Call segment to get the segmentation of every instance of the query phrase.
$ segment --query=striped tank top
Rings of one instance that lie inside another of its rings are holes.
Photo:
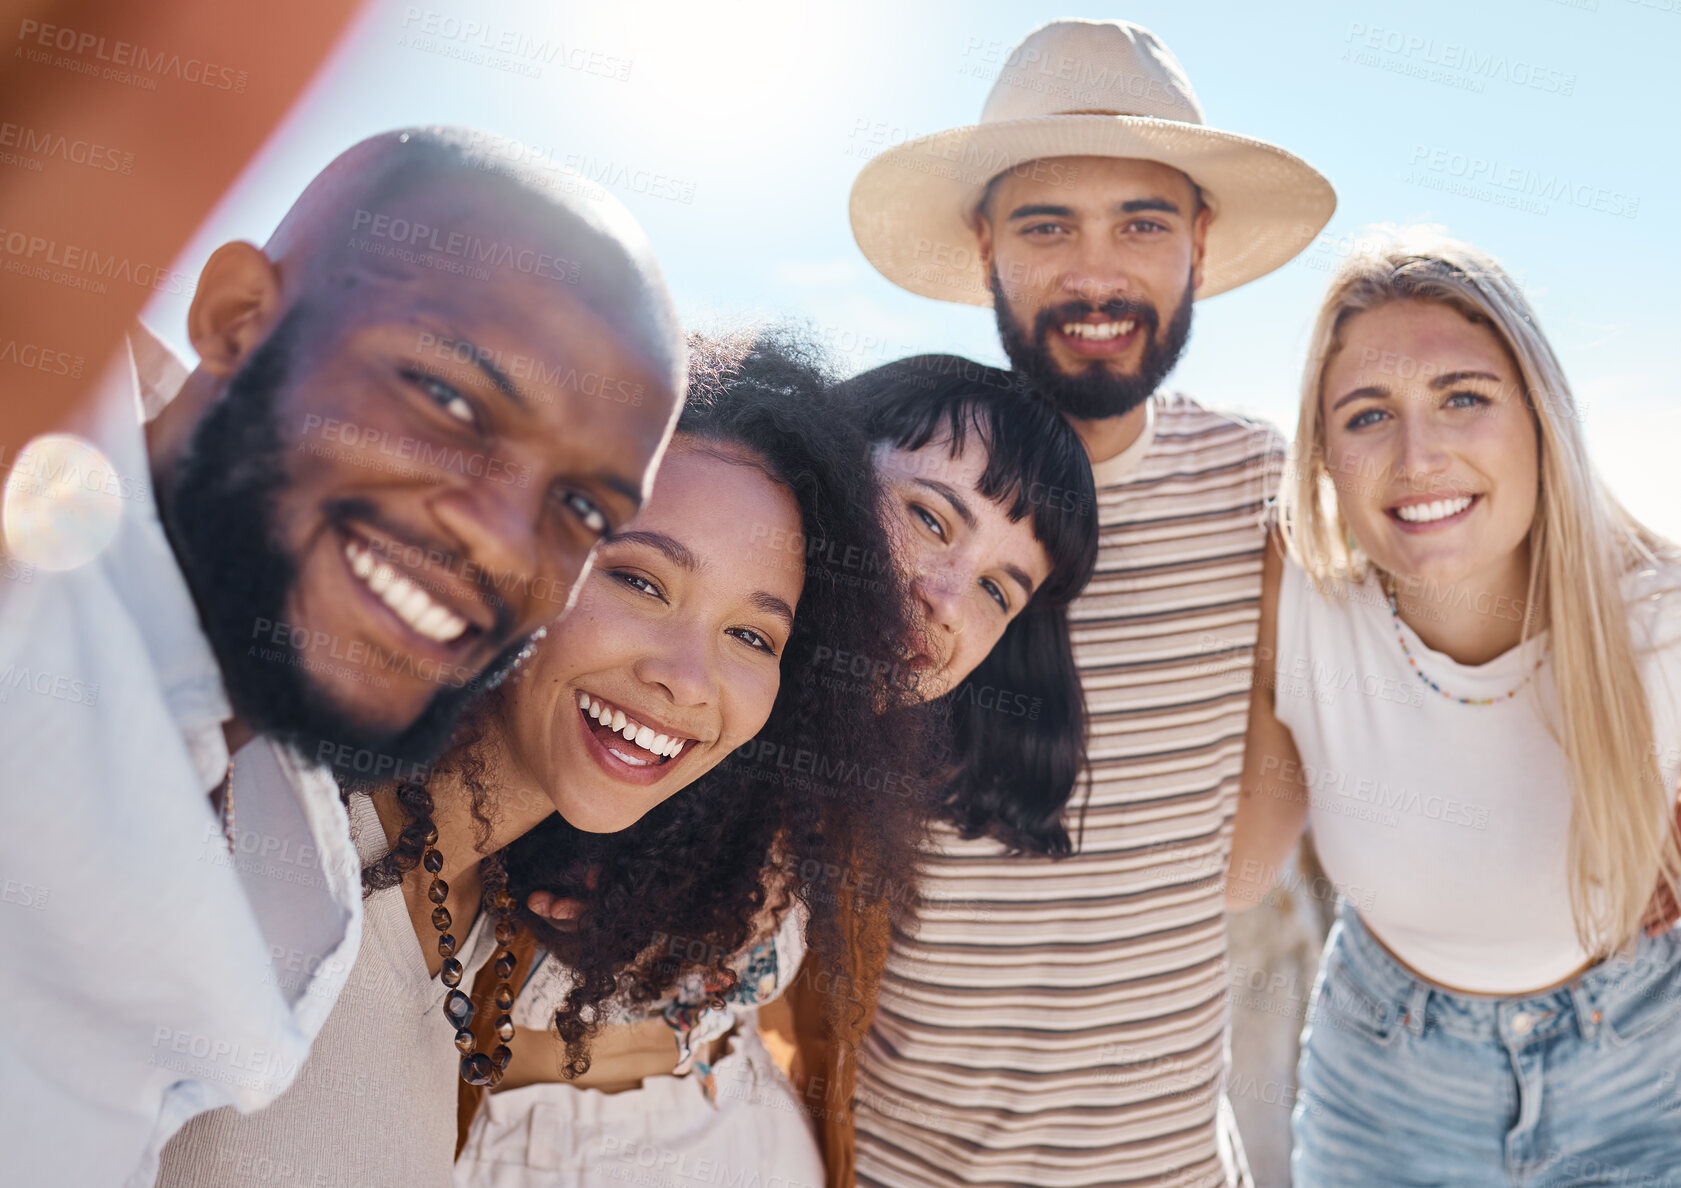
[[[1009,856],[991,839],[964,840],[940,826],[923,869],[926,906],[914,928],[895,934],[873,1028],[860,1052],[856,1113],[859,1184],[908,1188],[947,1186],[1231,1185],[1244,1182],[1241,1151],[1223,1094],[1228,1011],[1223,882],[1241,766],[1258,617],[1265,505],[1277,489],[1283,463],[1282,437],[1267,424],[1209,411],[1183,396],[1156,396],[1140,440],[1096,469],[1101,548],[1096,576],[1070,611],[1074,645],[1088,703],[1091,786],[1079,835],[1082,792],[1077,790],[1067,817],[1077,854],[1060,860]]]

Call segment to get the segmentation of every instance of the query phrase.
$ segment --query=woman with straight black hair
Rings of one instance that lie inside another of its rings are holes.
[[[956,531],[984,532],[986,517],[1013,525],[1025,521],[1051,562],[1049,574],[1014,618],[974,616],[961,626],[965,639],[956,664],[924,675],[919,689],[925,696],[942,693],[951,718],[951,764],[942,781],[942,809],[965,837],[992,836],[1017,851],[1059,856],[1073,848],[1061,818],[1085,763],[1086,720],[1083,695],[1070,644],[1066,608],[1092,577],[1097,553],[1094,481],[1083,448],[1075,432],[1012,373],[956,356],[932,354],[907,358],[863,373],[840,386],[836,397],[858,417],[889,490],[888,520],[906,564],[927,634],[938,638],[950,572],[939,556],[961,551],[963,543],[929,519],[924,501],[947,502],[940,479],[972,479],[972,490],[987,501],[969,509],[980,523],[970,529],[959,514]],[[978,652],[980,658],[966,677],[951,669]]]
[[[1095,483],[1083,446],[1071,426],[1008,372],[956,356],[923,354],[873,369],[842,384],[835,396],[865,430],[886,495],[885,516],[920,619],[922,650],[909,662],[918,669],[917,694],[933,698],[928,712],[943,717],[950,741],[929,805],[966,840],[988,837],[1005,844],[1014,859],[1065,856],[1075,848],[1061,820],[1086,764],[1086,713],[1068,630],[1067,608],[1093,575],[1098,546]],[[967,905],[917,900],[913,911],[892,912],[867,903],[846,917],[853,930],[848,965],[837,971],[813,953],[781,1008],[765,1018],[794,1048],[792,1075],[796,1092],[818,1123],[828,1186],[850,1186],[854,1180],[853,1108],[858,1048],[870,1029],[889,952],[931,912],[968,911]],[[853,1005],[850,1028],[825,1027],[827,1006],[839,994]],[[1030,588],[1022,582],[1024,560],[1037,553],[1043,569]]]

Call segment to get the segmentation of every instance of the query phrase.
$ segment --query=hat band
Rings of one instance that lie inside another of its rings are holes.
[[[1168,116],[1152,115],[1145,113],[1129,111],[1120,111],[1101,109],[1081,109],[1072,111],[1060,111],[1051,114],[1070,116],[1093,115],[1162,120],[1162,121],[1184,123],[1190,126],[1201,127],[1200,123]]]

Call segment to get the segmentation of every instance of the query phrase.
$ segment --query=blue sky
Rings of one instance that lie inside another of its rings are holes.
[[[1330,271],[1362,228],[1384,221],[1431,221],[1497,254],[1522,281],[1577,391],[1595,458],[1616,493],[1652,526],[1681,539],[1681,501],[1669,480],[1681,445],[1681,402],[1671,397],[1681,240],[1674,121],[1681,97],[1681,0],[1515,0],[1291,3],[1289,9],[1232,2],[1135,3],[1111,9],[986,0],[863,0],[842,6],[727,0],[712,4],[380,0],[364,9],[318,79],[177,262],[192,273],[221,241],[264,238],[310,177],[361,136],[404,124],[461,123],[514,137],[625,202],[651,236],[686,321],[703,330],[789,317],[806,321],[848,372],[922,350],[952,351],[1001,363],[989,311],[917,298],[880,278],[857,251],[846,218],[847,192],[860,165],[887,144],[976,120],[1002,56],[1031,29],[1055,16],[1122,17],[1149,26],[1181,59],[1211,125],[1277,142],[1324,171],[1339,191],[1339,207],[1325,234],[1296,261],[1262,280],[1199,304],[1190,349],[1169,383],[1211,405],[1259,415],[1292,431],[1306,334]],[[160,296],[147,319],[184,351],[185,300]],[[1549,193],[1562,180],[1574,197],[1545,199],[1511,189],[1528,180]]]

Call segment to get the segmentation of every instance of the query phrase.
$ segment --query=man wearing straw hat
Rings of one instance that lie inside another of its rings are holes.
[[[1271,427],[1156,391],[1187,341],[1193,302],[1256,279],[1293,258],[1327,222],[1336,201],[1328,181],[1299,159],[1264,142],[1209,128],[1180,64],[1152,32],[1127,22],[1058,20],[1035,31],[1009,55],[977,125],[916,139],[872,159],[851,192],[851,226],[865,255],[889,280],[924,296],[991,307],[1014,367],[1079,430],[1095,468],[1102,543],[1097,575],[1070,613],[1090,716],[1090,799],[1068,811],[1077,854],[1058,861],[1008,854],[997,842],[938,831],[924,893],[974,910],[926,913],[916,933],[895,935],[873,1025],[860,1053],[855,1108],[858,1183],[888,1185],[1230,1185],[1248,1180],[1223,1090],[1228,1011],[1222,884],[1242,760],[1264,549],[1262,513],[1282,469],[1283,441]]]

